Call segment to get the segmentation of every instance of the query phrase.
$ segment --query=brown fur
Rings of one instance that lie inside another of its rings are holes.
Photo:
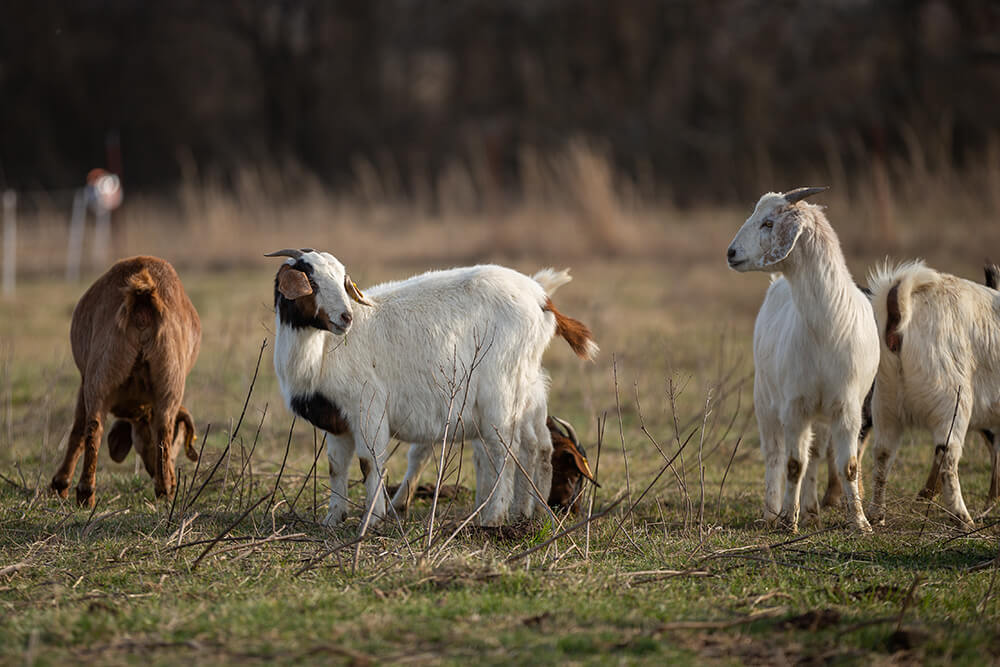
[[[849,482],[854,481],[858,475],[858,462],[856,457],[852,456],[846,464],[844,473],[845,479]]]
[[[587,360],[591,359],[592,355],[588,345],[593,339],[592,333],[586,325],[575,319],[564,315],[557,310],[551,300],[547,298],[543,310],[551,312],[556,320],[556,334],[564,338],[578,357]]]
[[[171,264],[147,255],[118,261],[85,292],[74,310],[70,334],[73,356],[81,375],[74,420],[64,460],[50,483],[53,489],[65,498],[78,459],[84,455],[84,466],[77,488],[77,503],[93,506],[95,499],[97,455],[107,412],[119,418],[109,433],[109,449],[114,460],[123,460],[134,444],[154,481],[157,495],[172,496],[176,486],[175,459],[182,446],[189,457],[196,460],[194,422],[182,404],[185,380],[198,355],[201,333],[200,320]]]
[[[589,468],[584,454],[573,440],[566,435],[552,418],[548,416],[546,424],[550,432],[553,448],[551,459],[553,471],[548,503],[552,507],[569,508],[573,514],[579,513],[584,478],[588,476]]]
[[[897,282],[889,291],[887,295],[887,319],[885,327],[885,336],[886,344],[890,351],[898,354],[901,348],[902,340],[902,334],[896,330],[901,318],[901,314],[898,299],[898,289],[899,285]]]

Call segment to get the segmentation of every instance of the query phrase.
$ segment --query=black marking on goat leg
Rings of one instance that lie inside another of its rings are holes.
[[[371,471],[371,463],[364,459],[359,459],[359,464],[363,480],[366,482],[368,476]]]
[[[902,335],[896,329],[901,319],[901,315],[899,307],[898,294],[899,283],[895,283],[889,291],[887,295],[887,319],[885,327],[885,338],[886,344],[890,351],[898,354],[901,348],[902,340]]]
[[[348,431],[348,423],[337,405],[319,393],[314,393],[310,395],[292,397],[290,409],[297,415],[317,427],[334,435],[340,435]]]

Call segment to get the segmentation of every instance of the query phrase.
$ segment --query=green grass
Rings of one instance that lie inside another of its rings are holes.
[[[194,496],[225,449],[244,402],[262,339],[270,339],[272,266],[181,274],[203,319],[202,354],[188,382],[186,403],[195,418],[205,453],[195,479],[193,463],[180,464],[181,488],[174,504],[153,499],[151,480],[131,460],[116,465],[101,451],[96,509],[80,510],[46,492],[69,430],[77,376],[68,348],[68,316],[83,287],[44,280],[20,286],[16,300],[0,304],[0,620],[0,662],[48,664],[71,661],[115,663],[381,661],[436,663],[767,663],[805,659],[883,663],[906,660],[979,664],[999,651],[1000,595],[993,583],[998,531],[987,514],[978,533],[962,536],[947,522],[942,509],[915,501],[933,452],[920,432],[904,450],[890,484],[888,525],[869,537],[853,534],[836,508],[796,536],[760,524],[763,470],[752,413],[750,335],[768,277],[728,273],[710,252],[683,271],[668,271],[659,260],[595,260],[575,265],[576,280],[558,293],[559,309],[591,324],[604,351],[596,364],[581,365],[561,342],[554,343],[544,362],[553,377],[550,411],[574,422],[602,479],[594,513],[628,492],[634,503],[664,465],[650,437],[670,456],[677,448],[674,413],[683,439],[695,433],[677,463],[679,479],[667,470],[629,514],[627,498],[604,517],[555,541],[548,541],[578,518],[538,521],[503,531],[468,529],[442,544],[472,507],[468,494],[439,505],[432,548],[426,549],[429,502],[420,501],[408,517],[352,545],[362,514],[357,508],[337,531],[319,526],[326,504],[326,461],[321,455],[318,480],[310,476],[315,434],[298,422],[277,493],[226,533],[225,529],[274,488],[292,421],[278,394],[268,348],[241,427],[226,458],[196,500]],[[963,491],[973,513],[982,509],[989,472],[984,448],[970,439],[962,465]],[[361,284],[411,273],[421,267],[386,265],[353,271]],[[472,486],[471,456],[465,452],[461,480],[450,474],[446,482]],[[400,452],[390,462],[389,482],[400,480],[406,459]],[[546,257],[513,262],[525,271],[560,261]],[[361,504],[363,488],[355,481],[350,497]],[[598,456],[598,419],[607,418]],[[256,437],[257,446],[244,474],[240,471]],[[698,450],[703,454],[704,486],[699,479]]]

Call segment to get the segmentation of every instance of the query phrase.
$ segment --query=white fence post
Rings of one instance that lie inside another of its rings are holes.
[[[74,193],[73,205],[68,240],[66,266],[66,280],[74,282],[79,280],[86,213],[86,195],[85,190],[81,188]]]
[[[110,210],[104,206],[102,202],[98,200],[95,205],[95,229],[94,234],[93,257],[98,270],[102,270],[109,263],[111,243]]]
[[[6,190],[3,195],[3,271],[2,286],[4,297],[12,297],[15,291],[16,269],[16,204],[17,198],[15,190]]]

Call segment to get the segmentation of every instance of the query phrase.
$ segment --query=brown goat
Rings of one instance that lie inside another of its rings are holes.
[[[583,478],[588,479],[599,487],[589,467],[585,450],[580,444],[574,429],[569,423],[557,417],[548,416],[546,423],[550,433],[553,446],[552,459],[553,476],[548,502],[551,507],[568,508],[575,514],[580,512],[580,500],[583,494]]]
[[[186,378],[198,355],[201,333],[200,320],[173,267],[164,260],[144,255],[118,261],[87,290],[75,307],[70,332],[73,355],[82,379],[64,461],[51,481],[51,488],[65,499],[79,456],[84,453],[83,469],[77,488],[77,503],[93,507],[95,499],[97,457],[106,415],[109,411],[118,418],[107,435],[111,459],[121,462],[134,444],[154,482],[156,495],[172,497],[176,486],[175,461],[182,444],[190,460],[199,458],[193,446],[196,431],[190,414],[182,405]]]

